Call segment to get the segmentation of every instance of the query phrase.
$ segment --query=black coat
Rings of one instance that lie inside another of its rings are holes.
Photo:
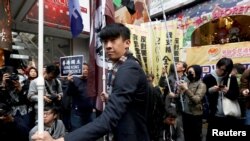
[[[208,98],[209,106],[209,117],[214,117],[217,109],[217,106],[219,94],[218,92],[211,94],[210,94],[208,89],[214,86],[215,85],[217,85],[217,82],[214,76],[210,74],[208,74],[203,78],[203,82],[205,83],[207,87],[207,91],[206,94]],[[231,76],[230,86],[228,92],[224,95],[228,98],[232,100],[234,100],[238,98],[239,94],[239,88],[236,77],[235,76]],[[223,85],[225,85],[226,86],[228,81],[228,77],[224,77],[226,78],[223,78]]]
[[[145,114],[146,108],[146,95],[147,81],[146,76],[140,65],[132,58],[128,58],[119,68],[117,72],[115,77],[114,82],[112,93],[104,110],[102,114],[96,119],[92,122],[68,134],[64,137],[66,141],[94,141],[106,134],[112,130],[114,135],[114,141],[149,141],[149,136],[147,130]]]

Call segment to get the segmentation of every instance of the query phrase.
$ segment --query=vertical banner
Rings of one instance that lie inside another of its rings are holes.
[[[182,41],[183,37],[182,32],[181,30],[177,29],[177,21],[167,21],[166,23],[160,22],[154,22],[141,24],[141,26],[128,24],[126,25],[131,31],[131,45],[130,50],[132,51],[136,58],[137,58],[142,62],[143,68],[144,69],[146,73],[151,73],[155,75],[155,83],[158,83],[161,73],[163,67],[166,67],[168,70],[170,65],[173,61],[174,57],[175,61],[179,61],[179,48],[183,46]],[[174,55],[173,57],[170,48],[174,51]],[[169,39],[167,38],[168,36],[167,34],[169,34]]]
[[[113,5],[112,0],[92,0],[91,3],[92,7],[91,18],[91,29],[90,36],[89,55],[90,59],[89,62],[89,66],[88,87],[88,95],[96,96],[96,95],[100,94],[103,90],[102,86],[102,82],[103,60],[104,50],[103,51],[102,43],[99,38],[98,35],[104,25],[103,24],[103,20],[105,20],[106,24],[110,24],[110,23],[114,22],[114,9]],[[101,111],[103,110],[103,101],[102,103],[99,96],[97,96],[96,103],[96,108]],[[102,13],[103,8],[104,9],[104,13]]]
[[[12,21],[11,17],[10,4],[10,0],[0,0],[0,48],[6,50],[12,50],[12,43],[11,26]]]
[[[131,30],[131,46],[129,50],[133,53],[136,58],[141,62],[144,69],[146,73],[149,73],[151,69],[152,66],[150,65],[149,50],[151,50],[150,46],[147,45],[149,45],[148,40],[149,35],[147,30],[144,28],[140,26],[134,25],[127,25],[129,24],[125,25]]]

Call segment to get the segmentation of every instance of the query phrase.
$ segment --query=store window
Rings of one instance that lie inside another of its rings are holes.
[[[238,42],[241,42],[250,41],[250,16],[243,15],[239,15],[237,16],[221,17],[221,18],[211,21],[201,26],[194,31],[192,35],[192,47],[199,46],[209,45],[222,44]]]

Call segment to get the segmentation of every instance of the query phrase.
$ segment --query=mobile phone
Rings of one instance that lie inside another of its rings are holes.
[[[226,86],[224,85],[219,85],[219,88],[224,88]]]

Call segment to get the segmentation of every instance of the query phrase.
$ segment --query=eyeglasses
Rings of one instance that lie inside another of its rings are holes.
[[[44,112],[44,115],[47,116],[53,114],[53,112]]]

